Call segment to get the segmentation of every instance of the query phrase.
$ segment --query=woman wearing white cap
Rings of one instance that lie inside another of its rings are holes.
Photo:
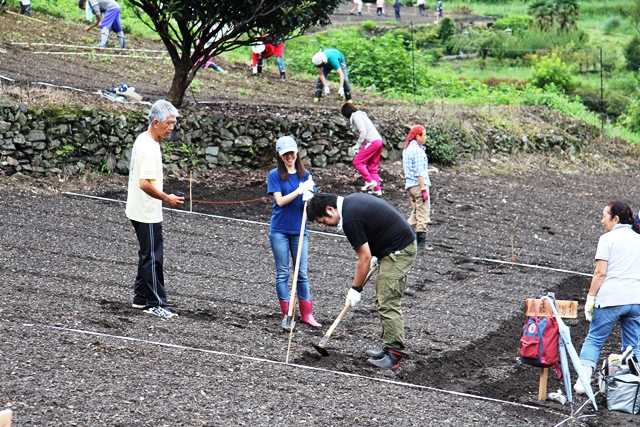
[[[299,156],[296,141],[290,136],[283,136],[277,140],[276,146],[277,158],[277,167],[270,171],[267,179],[268,193],[274,196],[273,212],[270,225],[270,241],[276,267],[276,291],[282,313],[286,317],[288,313],[290,298],[288,284],[290,274],[289,257],[290,255],[295,266],[300,236],[304,206],[304,196],[316,190],[310,174],[304,166]],[[301,321],[315,328],[320,328],[323,326],[315,321],[312,313],[313,307],[309,289],[309,281],[307,272],[308,242],[308,233],[305,225],[305,230],[302,245],[296,291],[299,302]]]

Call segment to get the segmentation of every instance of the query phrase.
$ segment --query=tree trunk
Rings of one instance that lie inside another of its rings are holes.
[[[174,63],[174,76],[166,99],[173,104],[178,109],[183,103],[185,94],[195,75],[195,73],[191,74],[192,67],[191,60],[187,56],[186,60],[181,60],[180,62]]]

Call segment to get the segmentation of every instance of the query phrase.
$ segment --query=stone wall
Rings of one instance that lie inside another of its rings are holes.
[[[147,110],[103,111],[92,109],[80,109],[74,110],[30,108],[0,100],[0,170],[9,175],[18,172],[37,175],[61,174],[74,175],[87,170],[127,174],[132,146],[137,136],[148,128]],[[167,169],[257,168],[274,164],[276,139],[283,135],[293,135],[300,146],[302,159],[308,166],[325,167],[330,164],[349,163],[353,157],[352,147],[356,139],[347,122],[340,116],[319,115],[312,118],[299,114],[264,114],[252,113],[244,115],[203,112],[199,113],[184,113],[172,135],[160,144]],[[386,133],[388,141],[402,141],[407,130],[397,129]],[[399,154],[398,149],[387,142],[383,154],[384,159],[395,159]]]
[[[166,167],[173,170],[229,168],[233,169],[266,167],[275,164],[275,142],[281,135],[293,135],[299,144],[301,156],[307,166],[324,167],[328,165],[349,163],[353,157],[352,147],[356,140],[347,121],[334,110],[267,108],[263,106],[237,106],[232,110],[221,105],[214,108],[183,112],[174,132],[161,146]],[[146,108],[103,111],[95,109],[35,108],[0,100],[0,173],[11,175],[18,172],[37,176],[57,174],[73,175],[87,171],[127,174],[132,146],[136,137],[148,127]],[[464,111],[446,119],[382,113],[371,116],[384,138],[383,160],[400,159],[405,137],[413,124],[421,123],[429,128],[427,147],[431,161],[438,162],[439,150],[446,146],[449,154],[454,151],[456,156],[480,157],[538,150],[571,155],[582,149],[599,132],[596,128],[552,112],[545,107],[527,107],[526,116],[535,118],[517,122],[516,131],[494,123],[495,111],[490,118],[475,112]]]

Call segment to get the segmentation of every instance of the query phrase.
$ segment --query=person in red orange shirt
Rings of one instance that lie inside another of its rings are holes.
[[[286,78],[286,71],[283,58],[284,48],[284,41],[279,36],[268,42],[257,42],[252,47],[252,70],[254,75],[261,74],[263,59],[275,55],[280,73],[280,77],[283,82]]]

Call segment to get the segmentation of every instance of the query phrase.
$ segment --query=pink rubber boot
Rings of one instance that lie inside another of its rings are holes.
[[[282,313],[284,316],[288,315],[289,305],[289,301],[285,300],[279,300],[280,305]]]
[[[315,328],[322,328],[322,325],[317,322],[314,318],[312,313],[313,309],[313,305],[311,300],[299,300],[299,304],[301,316],[301,321]]]

